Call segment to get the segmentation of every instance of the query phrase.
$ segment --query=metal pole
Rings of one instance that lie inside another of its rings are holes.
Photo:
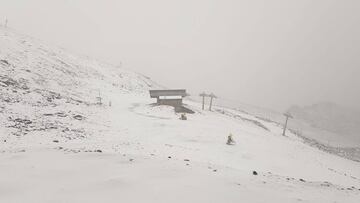
[[[289,118],[293,118],[289,113],[285,113],[284,115],[286,118],[286,119],[283,131],[283,136],[285,136],[287,127],[288,120]]]
[[[204,110],[205,100],[205,95],[203,95],[202,98],[202,110]]]
[[[208,95],[204,92],[199,95],[202,97],[202,110],[206,109],[205,108],[205,96],[206,96]]]
[[[212,108],[213,99],[217,97],[212,93],[209,95],[207,95],[211,98],[210,103],[209,109],[211,112]]]
[[[288,118],[286,115],[286,120],[283,131],[283,136],[285,136],[287,126]]]

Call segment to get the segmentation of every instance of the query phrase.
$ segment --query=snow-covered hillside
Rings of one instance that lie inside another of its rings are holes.
[[[317,139],[321,140],[326,143],[327,141],[332,143],[334,145],[338,144],[340,146],[351,146],[360,147],[360,113],[354,109],[343,107],[333,103],[327,103],[323,103],[315,104],[303,107],[295,106],[291,107],[289,111],[296,119],[297,128],[303,131],[307,132],[311,131],[315,131],[317,135]]]
[[[354,109],[346,108],[330,103],[322,103],[314,105],[303,107],[293,106],[286,111],[291,113],[293,117],[288,123],[288,129],[299,137],[303,139],[303,142],[320,150],[353,160],[360,161],[360,149],[359,124],[360,113]],[[261,107],[221,98],[217,98],[216,103],[218,107],[223,107],[235,109],[241,112],[254,115],[259,119],[266,122],[272,122],[276,125],[284,125],[285,120],[284,113]],[[192,100],[199,100],[196,97]]]
[[[196,112],[185,121],[181,120],[171,107],[154,105],[146,91],[159,86],[146,77],[86,58],[76,56],[59,49],[46,46],[34,39],[18,34],[11,30],[0,28],[0,140],[0,202],[204,202],[358,202],[360,198],[360,163],[329,154],[307,145],[298,137],[289,131],[286,136],[282,136],[282,126],[278,124],[238,110],[216,107],[213,112],[201,111],[201,104],[191,101],[186,101],[189,107]],[[233,134],[237,144],[231,146],[224,144],[229,133]],[[99,93],[102,99],[102,105],[97,105]]]
[[[33,133],[48,133],[55,134],[51,131],[56,131],[59,135],[71,138],[72,136],[79,137],[85,136],[89,133],[80,123],[75,125],[73,121],[86,119],[99,101],[100,96],[103,103],[107,103],[112,102],[107,98],[108,92],[115,91],[120,94],[132,93],[133,94],[144,94],[151,88],[155,88],[158,86],[148,78],[144,76],[120,69],[116,67],[83,57],[74,56],[60,49],[51,48],[34,39],[0,27],[0,76],[1,124],[6,127],[8,138],[10,140],[17,136],[21,136]]]

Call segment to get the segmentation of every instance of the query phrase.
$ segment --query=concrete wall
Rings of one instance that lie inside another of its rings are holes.
[[[176,107],[182,106],[182,99],[158,99],[157,103],[160,105],[168,105]]]
[[[160,105],[166,105],[173,106],[175,111],[175,112],[180,113],[192,113],[190,114],[196,113],[190,109],[187,108],[183,106],[183,104],[182,99],[159,99],[158,97],[157,102],[157,104]]]

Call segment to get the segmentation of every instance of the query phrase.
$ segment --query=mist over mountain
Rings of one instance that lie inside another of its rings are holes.
[[[341,135],[345,137],[348,136],[353,136],[360,135],[360,112],[355,109],[350,108],[341,106],[337,104],[328,102],[320,103],[302,107],[298,106],[294,106],[289,109],[289,111],[295,118],[303,120],[309,123],[314,127],[336,133]]]
[[[63,49],[50,46],[38,40],[0,26],[0,202],[27,202],[31,203],[66,202],[167,202],[181,203],[188,202],[204,203],[213,202],[275,202],[280,203],[297,202],[342,202],[357,203],[360,195],[360,148],[328,147],[319,142],[318,134],[328,139],[328,134],[322,134],[325,128],[335,132],[357,132],[353,120],[357,115],[333,105],[317,105],[304,108],[297,107],[292,111],[296,118],[289,121],[289,127],[283,135],[283,114],[253,105],[216,98],[211,109],[207,97],[205,109],[200,102],[182,97],[175,99],[192,111],[186,114],[175,111],[177,105],[164,105],[155,98],[150,98],[149,90],[165,89],[148,77],[95,59],[70,53]],[[330,144],[338,146],[341,141],[353,142],[335,134]],[[293,126],[299,121],[312,124],[313,128],[303,128],[299,125]],[[345,121],[352,123],[349,131]],[[298,129],[304,130],[298,135]],[[235,106],[229,107],[234,102]]]

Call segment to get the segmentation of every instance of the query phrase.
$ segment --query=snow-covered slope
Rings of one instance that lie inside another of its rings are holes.
[[[360,161],[360,151],[359,120],[360,116],[359,112],[353,109],[342,107],[335,104],[327,103],[320,103],[320,104],[304,107],[303,108],[295,106],[287,110],[294,116],[288,123],[288,129],[302,139],[306,144],[330,153],[356,161]],[[225,107],[235,109],[241,112],[253,115],[265,122],[271,122],[276,125],[280,126],[285,123],[285,118],[282,112],[278,112],[273,110],[239,102],[221,98],[217,98],[216,103],[218,107]]]
[[[360,164],[319,150],[303,143],[302,139],[288,131],[286,137],[281,135],[282,126],[278,124],[238,110],[216,107],[213,112],[202,111],[199,102],[185,101],[196,113],[188,116],[188,121],[180,120],[171,107],[150,105],[154,102],[147,94],[147,89],[159,87],[146,77],[89,59],[71,55],[61,50],[48,47],[37,41],[9,30],[0,29],[0,86],[0,125],[0,202],[204,202],[358,202],[360,195]],[[230,146],[225,144],[228,133],[233,134],[237,144]],[[96,104],[99,91],[103,105]]]
[[[324,142],[324,143],[328,142],[333,145],[344,146],[351,146],[360,147],[360,113],[354,109],[343,107],[333,103],[320,103],[318,104],[311,105],[303,107],[294,106],[289,109],[289,112],[296,118],[295,123],[298,129],[303,129],[301,130],[305,132],[314,131],[316,132],[315,138]]]
[[[73,121],[85,119],[93,107],[100,101],[98,97],[101,97],[102,103],[107,103],[112,102],[107,98],[108,92],[115,91],[121,94],[131,93],[132,94],[146,94],[150,88],[155,88],[158,86],[148,78],[144,76],[84,57],[72,55],[60,49],[49,47],[34,39],[0,27],[0,97],[1,125],[6,126],[9,135],[22,136],[34,132],[45,132],[56,130],[63,136],[67,136],[71,134],[74,136],[85,136],[86,129],[74,126]]]

